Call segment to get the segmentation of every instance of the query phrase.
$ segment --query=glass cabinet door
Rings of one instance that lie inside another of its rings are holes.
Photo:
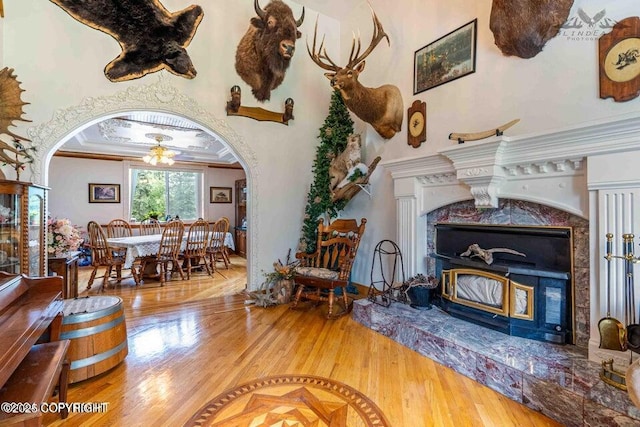
[[[29,187],[28,214],[28,253],[29,263],[28,276],[43,276],[44,267],[44,245],[45,233],[44,228],[45,190],[37,187]]]
[[[16,274],[21,273],[21,255],[22,241],[21,218],[22,194],[16,194],[6,193],[0,195],[0,271]]]

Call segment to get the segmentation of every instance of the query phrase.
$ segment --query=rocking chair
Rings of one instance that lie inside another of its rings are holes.
[[[353,301],[347,294],[346,289],[348,285],[352,266],[355,259],[360,241],[365,229],[366,219],[363,218],[359,226],[355,219],[338,219],[326,226],[321,218],[318,226],[316,251],[310,254],[304,253],[296,253],[296,258],[300,260],[300,265],[296,269],[294,283],[298,286],[291,309],[297,309],[301,299],[316,301],[316,305],[321,301],[328,301],[328,311],[326,317],[331,320],[351,312]],[[341,290],[341,297],[336,300],[335,291],[336,287]],[[341,311],[334,313],[334,307],[336,303],[341,307]]]

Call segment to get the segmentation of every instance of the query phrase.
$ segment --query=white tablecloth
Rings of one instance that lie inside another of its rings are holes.
[[[162,235],[159,234],[136,236],[116,238],[108,238],[107,240],[110,246],[127,248],[124,266],[124,268],[131,268],[135,259],[141,257],[155,255],[158,251]],[[231,233],[227,232],[225,236],[225,246],[231,250],[235,250],[233,238]],[[182,250],[186,245],[187,235],[185,232],[183,239]]]

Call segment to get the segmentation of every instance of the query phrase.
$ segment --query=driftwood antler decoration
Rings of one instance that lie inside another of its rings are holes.
[[[383,39],[389,40],[375,12],[371,9],[374,28],[371,42],[364,52],[360,53],[361,49],[360,39],[354,36],[348,63],[343,67],[336,64],[328,55],[324,46],[324,37],[316,51],[317,39],[317,19],[315,27],[312,48],[307,44],[307,50],[312,60],[321,68],[331,72],[324,75],[330,80],[332,89],[339,91],[347,108],[362,120],[372,125],[378,134],[386,139],[392,138],[401,128],[404,109],[401,93],[397,87],[392,85],[384,85],[377,88],[368,88],[359,83],[358,78],[365,65],[365,59]]]
[[[484,261],[485,263],[489,265],[493,263],[493,253],[507,253],[525,257],[527,256],[525,254],[512,249],[506,248],[501,248],[483,249],[477,244],[473,244],[468,247],[468,249],[459,256],[464,257],[478,257]]]
[[[520,121],[520,119],[516,119],[496,128],[485,131],[476,132],[470,133],[462,133],[458,132],[450,133],[449,138],[451,140],[456,140],[460,145],[466,141],[473,141],[488,138],[494,136],[499,136],[503,135],[504,131],[516,124]]]
[[[0,138],[0,161],[3,162],[3,166],[8,164],[12,166],[16,172],[16,179],[19,181],[20,171],[24,169],[25,165],[34,162],[33,153],[36,151],[34,147],[27,147],[21,141],[31,141],[12,132],[8,128],[14,125],[14,121],[18,120],[26,122],[32,121],[22,118],[23,112],[23,106],[29,104],[21,100],[21,94],[24,90],[20,88],[20,83],[13,73],[13,69],[5,67],[0,72],[0,135],[8,135],[12,141],[11,145]]]

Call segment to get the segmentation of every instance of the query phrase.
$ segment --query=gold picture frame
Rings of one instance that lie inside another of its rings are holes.
[[[120,184],[111,184],[93,183],[89,183],[89,203],[120,203],[121,199]]]
[[[232,187],[210,187],[210,203],[232,203]]]

